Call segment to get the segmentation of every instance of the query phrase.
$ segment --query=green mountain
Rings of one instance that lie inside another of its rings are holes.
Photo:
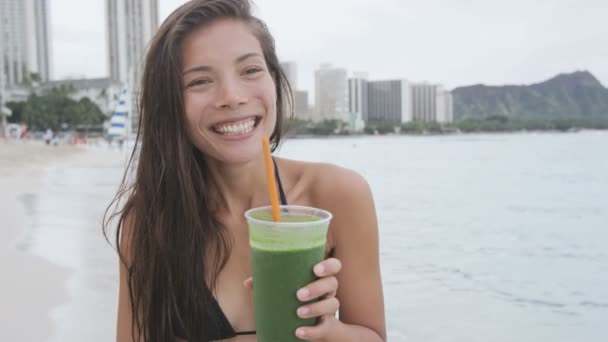
[[[456,120],[472,118],[476,119],[497,116],[504,116],[515,119],[547,119],[570,118],[608,118],[608,90],[589,71],[579,71],[569,74],[561,74],[544,82],[530,85],[518,86],[494,86],[476,85],[456,88],[452,92],[454,100],[454,116]]]

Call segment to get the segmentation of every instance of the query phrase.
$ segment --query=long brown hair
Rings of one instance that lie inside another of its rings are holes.
[[[193,0],[179,7],[164,21],[149,45],[142,77],[138,108],[140,115],[136,144],[117,194],[104,215],[103,228],[105,236],[109,240],[111,222],[118,218],[115,240],[121,261],[128,270],[128,287],[133,317],[133,336],[138,335],[145,341],[171,341],[178,335],[190,341],[207,341],[209,337],[209,311],[212,295],[205,282],[214,289],[217,276],[228,260],[231,248],[230,239],[214,215],[215,200],[210,192],[211,179],[208,175],[205,155],[196,148],[188,138],[182,90],[181,55],[184,38],[194,30],[219,18],[235,18],[247,23],[260,43],[269,70],[274,80],[277,96],[277,123],[270,138],[273,150],[279,145],[283,132],[284,112],[293,108],[290,86],[277,58],[274,41],[266,25],[251,14],[251,6],[248,0]],[[122,236],[130,240],[130,252],[128,256],[121,253],[121,231],[126,221],[130,226],[130,236]],[[131,168],[136,173],[133,181],[128,180]]]

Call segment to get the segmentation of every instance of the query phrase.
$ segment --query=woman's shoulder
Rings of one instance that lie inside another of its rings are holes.
[[[330,204],[334,206],[336,201],[340,201],[345,204],[362,197],[367,198],[370,194],[369,184],[363,176],[356,171],[330,163],[312,162],[285,159],[281,159],[281,164],[286,168],[299,179],[306,184],[307,190],[312,200],[320,206],[324,204]]]
[[[358,240],[364,240],[373,238],[377,231],[377,221],[374,202],[370,186],[364,177],[355,171],[329,163],[318,163],[282,159],[278,168],[284,168],[298,179],[297,192],[304,200],[302,204],[324,209],[332,213],[333,217],[328,237],[328,249],[334,249],[338,243],[349,245],[353,239]]]

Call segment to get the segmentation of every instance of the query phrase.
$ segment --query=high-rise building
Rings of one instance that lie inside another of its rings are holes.
[[[436,85],[425,83],[417,83],[412,86],[413,115],[415,120],[427,122],[435,121],[437,106],[437,89]]]
[[[446,91],[446,97],[447,117],[447,122],[450,123],[454,121],[454,116],[453,112],[454,108],[453,101],[453,96],[451,92],[447,90]]]
[[[5,85],[6,81],[5,80],[5,67],[4,44],[4,34],[0,28],[0,138],[5,138],[7,133],[6,128],[7,121],[6,116],[10,113],[7,111],[5,111],[6,94]],[[2,16],[1,13],[0,11],[0,17]],[[0,2],[0,6],[2,5]],[[1,11],[2,7],[0,7]],[[1,20],[4,18],[0,18]]]
[[[157,0],[106,0],[106,11],[109,71],[110,80],[137,84],[143,64],[147,46],[158,26],[158,5]]]
[[[354,77],[348,79],[348,113],[356,113],[365,121],[367,121],[368,113],[368,82],[366,78],[358,78]]]
[[[139,123],[139,115],[136,104],[138,95],[137,90],[144,64],[146,49],[158,26],[158,0],[106,0],[106,9],[109,73],[110,80],[120,82],[127,85],[130,101],[127,106],[131,120],[131,127],[136,128]]]
[[[310,120],[311,118],[310,108],[308,102],[308,92],[304,91],[296,90],[294,93],[294,114],[295,118],[302,120]]]
[[[453,101],[451,93],[442,86],[437,86],[437,103],[436,107],[437,109],[435,121],[442,123],[448,123],[453,121]]]
[[[308,96],[308,92],[302,92],[297,90],[297,63],[289,61],[287,62],[281,62],[280,65],[282,71],[285,75],[289,83],[291,91],[291,97],[293,101],[292,105],[293,105],[294,116],[299,119],[306,120],[307,117],[309,117],[309,111],[307,107],[302,104],[302,100],[307,101]],[[289,108],[289,103],[284,103],[285,112],[288,113],[293,108]]]
[[[414,120],[417,120],[427,122],[434,122],[447,123],[453,121],[453,102],[451,93],[445,89],[441,85],[426,83],[418,83],[413,85],[412,86],[412,92],[413,114]]]
[[[26,28],[29,71],[37,73],[43,82],[50,81],[52,76],[51,67],[51,61],[50,28],[50,10],[47,0],[25,0]]]
[[[438,99],[438,101],[442,101],[444,103],[445,107],[445,112],[443,116],[443,121],[438,121],[447,123],[455,121],[454,120],[454,98],[452,97],[452,93],[448,90],[447,89],[443,89],[442,99]]]
[[[329,64],[322,64],[319,69],[315,71],[315,109],[312,121],[333,120],[343,120],[348,111],[347,73],[346,69],[333,67]]]
[[[4,28],[2,22],[5,20],[4,15],[5,5],[3,0],[0,0],[0,137],[4,137],[4,129],[6,120],[4,112],[4,104],[6,101],[6,81],[7,71],[5,67],[5,61],[6,57],[5,52],[5,39]]]
[[[295,62],[289,61],[287,62],[282,62],[280,65],[288,80],[292,89],[292,91],[294,91],[298,89],[297,80],[298,82],[297,73],[297,65]]]
[[[17,0],[0,0],[0,33],[3,37],[2,41],[3,45],[2,53],[4,62],[5,85],[8,87],[23,82],[27,69],[26,35],[25,18],[25,5],[23,1]]]
[[[413,118],[412,111],[412,89],[410,83],[406,80],[386,80],[384,81],[371,81],[367,83],[368,97],[368,104],[366,122],[373,121],[379,121],[399,123],[411,122]]]
[[[37,73],[42,81],[50,80],[50,64],[49,57],[50,53],[49,44],[49,14],[46,0],[0,0],[0,32],[1,38],[0,55],[3,59],[1,71],[4,77],[5,85],[9,87],[19,84],[29,79],[31,73]]]

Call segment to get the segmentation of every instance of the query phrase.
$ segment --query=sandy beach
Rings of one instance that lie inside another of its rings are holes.
[[[115,251],[102,235],[101,222],[104,211],[114,195],[121,179],[129,151],[94,142],[86,146],[47,146],[40,142],[30,141],[0,141],[0,266],[4,272],[0,289],[0,341],[52,342],[83,341],[111,341],[115,337],[118,262]]]
[[[70,271],[65,268],[54,264],[41,257],[18,250],[19,239],[27,228],[28,221],[23,202],[23,196],[38,191],[46,167],[52,162],[74,157],[82,152],[80,148],[69,146],[47,146],[40,142],[0,141],[0,264],[3,274],[0,284],[0,341],[43,341],[53,334],[53,325],[49,314],[53,308],[68,299],[68,292],[66,288],[66,281]]]

